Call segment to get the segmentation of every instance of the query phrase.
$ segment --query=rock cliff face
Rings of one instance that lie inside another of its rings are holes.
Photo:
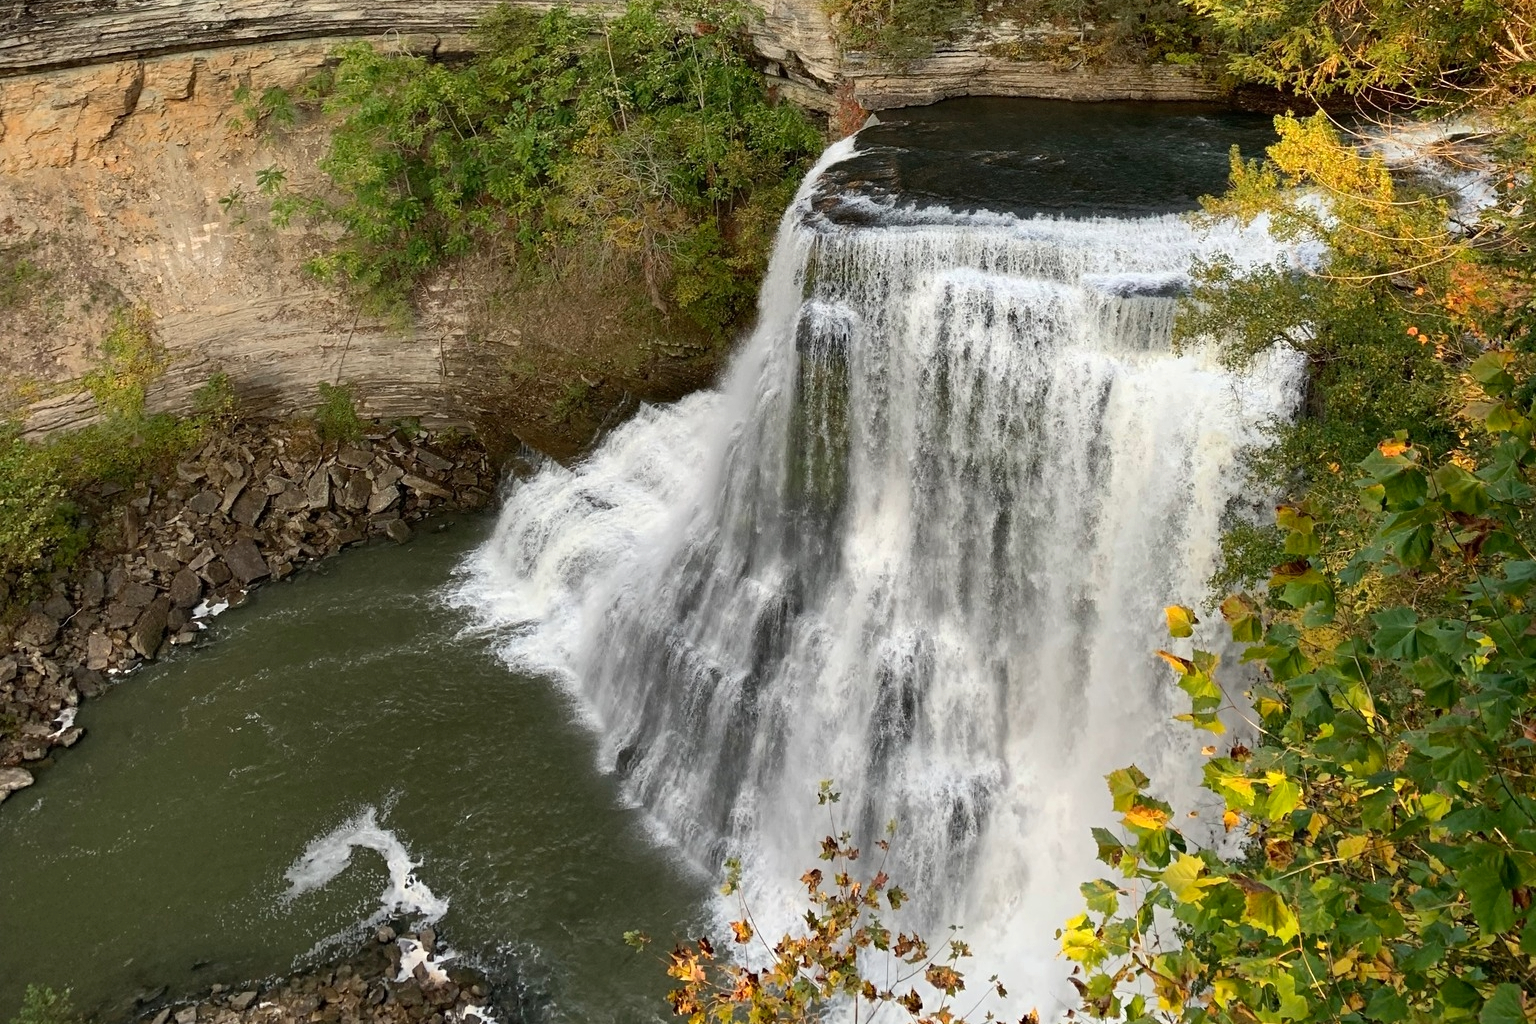
[[[255,182],[261,169],[281,165],[295,188],[314,182],[326,130],[314,120],[271,134],[233,127],[239,88],[295,87],[324,65],[330,49],[341,39],[366,37],[388,46],[444,55],[467,49],[467,31],[495,0],[17,0],[0,7],[0,252],[43,269],[21,298],[0,306],[0,371],[35,432],[75,425],[92,415],[91,402],[65,384],[90,368],[114,307],[148,305],[174,360],[150,397],[152,408],[182,408],[213,372],[227,372],[251,406],[281,415],[313,408],[317,381],[352,381],[368,415],[418,416],[430,423],[461,422],[476,412],[489,367],[510,353],[489,352],[470,339],[472,289],[444,280],[410,327],[365,317],[299,270],[331,240],[315,227],[272,228]],[[830,111],[844,82],[865,107],[875,110],[962,95],[1041,96],[1080,99],[1209,99],[1212,86],[1173,67],[1075,70],[993,56],[1010,26],[979,27],[966,42],[899,69],[842,55],[819,0],[757,0],[764,14],[755,34],[765,73],[788,100]],[[619,0],[599,0],[588,9],[610,8]],[[533,0],[514,0],[534,9],[551,5]]]

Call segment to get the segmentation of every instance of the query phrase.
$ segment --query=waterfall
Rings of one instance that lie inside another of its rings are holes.
[[[1060,993],[1065,972],[1052,932],[1080,906],[1077,884],[1096,875],[1089,829],[1112,818],[1102,775],[1134,760],[1174,797],[1197,776],[1199,739],[1172,719],[1182,701],[1152,652],[1164,644],[1162,606],[1199,600],[1216,559],[1223,514],[1244,495],[1237,457],[1271,418],[1291,415],[1299,388],[1299,360],[1277,352],[1236,373],[1202,352],[1170,352],[1175,296],[1196,256],[1225,255],[1241,266],[1285,257],[1262,227],[1196,226],[1179,217],[1071,220],[909,210],[818,194],[819,172],[852,152],[848,142],[831,150],[785,217],[760,302],[760,321],[718,389],[639,414],[575,469],[551,465],[512,490],[493,537],[464,569],[458,601],[475,610],[513,669],[560,680],[601,739],[602,760],[681,852],[712,869],[729,853],[742,857],[758,920],[791,921],[827,817],[814,803],[818,779],[836,779],[847,825],[866,836],[894,818],[900,825],[892,874],[914,895],[928,924],[961,923],[988,967],[1044,1008]]]

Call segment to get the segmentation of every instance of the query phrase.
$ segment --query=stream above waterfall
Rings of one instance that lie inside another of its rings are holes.
[[[621,933],[641,928],[664,942],[711,920],[710,875],[725,854],[748,855],[749,888],[771,922],[792,917],[783,890],[814,857],[814,781],[836,776],[858,827],[899,816],[914,837],[898,860],[916,900],[991,943],[1046,1008],[1060,967],[1042,952],[1074,892],[1088,830],[1107,802],[1098,776],[1143,749],[1173,775],[1184,761],[1150,654],[1162,604],[1199,598],[1222,516],[1243,496],[1236,452],[1294,404],[1295,367],[1277,358],[1246,378],[1167,348],[1174,298],[1194,257],[1278,260],[1285,253],[1259,231],[1199,234],[1173,215],[1223,186],[1231,144],[1254,156],[1268,139],[1267,119],[1202,107],[973,100],[889,113],[807,186],[781,234],[760,319],[719,389],[637,415],[576,469],[552,466],[514,488],[499,521],[461,520],[402,547],[367,547],[265,590],[212,624],[212,642],[145,669],[80,711],[90,738],[0,810],[0,1020],[12,1013],[27,982],[72,987],[82,1007],[121,1016],[137,994],[167,986],[172,997],[282,972],[361,940],[384,914],[434,919],[462,956],[518,991],[533,1021],[637,1021],[661,1018],[666,981],[654,960],[626,950]]]

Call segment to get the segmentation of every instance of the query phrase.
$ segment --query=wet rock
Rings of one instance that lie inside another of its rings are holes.
[[[240,541],[224,551],[222,559],[235,579],[243,586],[270,575],[270,569],[255,542],[248,538]]]
[[[176,634],[188,626],[191,620],[190,611],[186,608],[180,607],[173,604],[168,611],[166,630],[168,634]]]
[[[197,1006],[190,1006],[177,1011],[174,1016],[176,1024],[194,1024],[197,1019]]]
[[[105,668],[110,658],[111,650],[111,639],[93,633],[91,640],[95,641],[98,637],[105,642],[105,654],[100,658],[101,664],[97,666],[88,665],[75,667],[71,673],[71,677],[82,698],[93,699],[103,693],[107,687],[107,682],[100,669]],[[91,660],[97,660],[93,655],[97,652],[92,652]]]
[[[215,587],[223,586],[231,580],[232,574],[229,568],[222,559],[214,559],[207,564],[201,572],[203,578],[207,580],[209,584]]]
[[[421,928],[418,934],[419,940],[424,950],[431,954],[436,948],[436,933],[431,927]]]
[[[193,608],[201,599],[203,591],[202,581],[189,566],[177,573],[173,579],[169,591],[170,600],[177,608],[186,609]]]
[[[67,748],[74,746],[82,736],[84,731],[82,727],[75,726],[68,729],[61,733],[56,741],[57,745]]]
[[[376,941],[381,944],[385,944],[394,942],[396,938],[396,933],[394,929],[388,925],[384,925],[379,927],[375,935]]]
[[[53,643],[59,634],[60,622],[45,613],[35,612],[27,617],[15,633],[16,642],[35,647],[44,647]]]
[[[232,997],[229,1001],[230,1007],[238,1012],[244,1012],[256,1001],[258,994],[256,990],[249,990]]]
[[[412,532],[409,526],[401,519],[394,519],[387,522],[384,528],[384,532],[390,539],[398,544],[403,544],[411,539]]]
[[[129,635],[129,641],[134,650],[147,660],[154,660],[163,644],[167,628],[168,616],[171,606],[170,598],[161,596],[152,601],[135,623]]]
[[[254,528],[266,511],[269,500],[268,495],[263,491],[252,488],[248,490],[235,501],[229,512],[230,517],[235,521],[249,527]]]
[[[168,1024],[171,1014],[171,1008],[168,1007],[161,1010],[153,1019],[151,1024]]]
[[[2,802],[13,793],[32,785],[34,781],[32,774],[24,768],[0,768],[0,802]]]

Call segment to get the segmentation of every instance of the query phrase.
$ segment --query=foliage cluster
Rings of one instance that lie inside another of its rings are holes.
[[[320,382],[318,386],[320,401],[314,416],[316,433],[323,444],[338,444],[358,441],[363,437],[364,425],[357,411],[352,390],[349,385]]]
[[[992,997],[1008,995],[996,977],[990,978],[978,996],[962,996],[968,987],[961,965],[972,955],[966,943],[957,938],[933,945],[917,933],[891,932],[884,915],[899,913],[908,896],[883,870],[897,826],[892,822],[876,845],[882,860],[871,875],[857,878],[854,867],[862,855],[847,831],[840,829],[835,810],[840,796],[828,780],[821,784],[818,800],[828,810],[831,833],[822,840],[818,856],[828,869],[812,868],[801,879],[809,899],[802,932],[786,934],[773,945],[760,932],[743,896],[741,919],[731,922],[730,953],[718,949],[707,937],[675,948],[668,956],[668,974],[678,985],[669,997],[674,1014],[692,1024],[780,1022],[802,1024],[825,1019],[827,1008],[840,1002],[851,1004],[851,1020],[869,1022],[888,1015],[917,1024],[963,1024]],[[722,894],[741,896],[739,863],[731,861]],[[639,950],[649,944],[649,937],[631,932],[625,939]],[[957,1000],[975,998],[968,1011],[957,1011]],[[1033,1012],[1019,1024],[1040,1024]]]
[[[1094,833],[1111,876],[1083,886],[1087,909],[1060,933],[1089,1014],[1138,1021],[1465,1021],[1529,1024],[1536,987],[1536,667],[1532,501],[1536,499],[1532,312],[1536,275],[1528,162],[1533,149],[1529,8],[1522,4],[1403,5],[1394,1],[1273,3],[1196,3],[1244,54],[1232,62],[1238,75],[1307,94],[1390,97],[1479,112],[1490,203],[1471,218],[1434,181],[1407,185],[1322,117],[1277,119],[1281,139],[1263,163],[1234,163],[1232,190],[1209,205],[1212,215],[1265,219],[1279,236],[1321,247],[1314,265],[1241,272],[1222,262],[1205,267],[1181,337],[1215,339],[1236,365],[1277,343],[1307,356],[1310,394],[1296,423],[1275,425],[1272,446],[1253,454],[1259,482],[1284,497],[1274,522],[1233,531],[1222,584],[1258,584],[1259,596],[1232,595],[1220,607],[1247,668],[1233,681],[1214,652],[1162,653],[1191,702],[1185,721],[1219,735],[1237,717],[1259,740],[1206,747],[1205,788],[1221,803],[1220,829],[1181,829],[1134,765],[1107,777],[1124,831]],[[1174,637],[1193,636],[1194,612],[1175,606],[1167,614]]]
[[[644,280],[650,302],[722,334],[749,312],[777,219],[809,159],[821,149],[821,134],[799,110],[774,103],[747,58],[746,7],[726,2],[632,0],[622,15],[606,22],[558,7],[539,17],[503,5],[486,18],[478,30],[481,51],[467,63],[449,66],[412,55],[389,56],[361,43],[342,48],[327,105],[340,119],[323,167],[344,198],[328,212],[347,232],[339,248],[311,265],[320,275],[345,280],[383,304],[402,301],[425,274],[480,246],[500,250],[515,262],[540,263],[562,249],[585,246],[627,263]]]
[[[27,248],[20,246],[0,247],[0,310],[10,309],[25,301],[34,290],[47,282],[48,274],[27,257]]]
[[[144,310],[120,310],[101,346],[103,357],[83,382],[95,399],[102,418],[82,429],[57,433],[41,441],[27,441],[17,423],[0,424],[0,571],[27,575],[53,563],[68,563],[90,542],[89,526],[81,517],[81,495],[87,487],[106,480],[129,487],[198,443],[207,420],[145,413],[145,390],[166,366],[166,355],[154,335],[151,316]]]
[[[60,992],[47,987],[28,985],[19,1012],[11,1019],[10,1024],[77,1024],[81,1017],[74,1009],[68,989]]]

